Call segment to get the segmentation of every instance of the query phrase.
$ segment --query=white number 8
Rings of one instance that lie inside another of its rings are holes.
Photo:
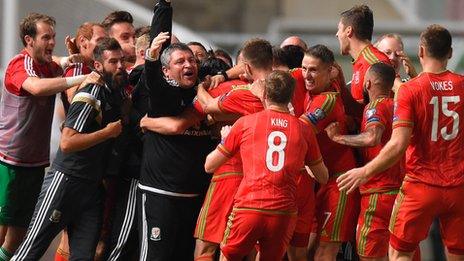
[[[268,148],[266,154],[266,165],[269,170],[275,172],[279,171],[283,168],[285,159],[285,155],[284,148],[286,147],[287,139],[286,135],[283,132],[279,131],[274,131],[269,134],[268,139]],[[274,166],[273,159],[273,155],[275,151],[278,155],[278,159],[276,164]],[[276,136],[280,138],[280,144],[276,145],[275,140]]]

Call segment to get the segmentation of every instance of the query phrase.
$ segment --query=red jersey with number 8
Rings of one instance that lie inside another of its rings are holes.
[[[413,128],[411,140],[406,153],[406,179],[415,182],[422,182],[430,185],[446,187],[456,186],[464,184],[464,155],[463,151],[464,141],[463,129],[464,125],[464,77],[446,70],[440,74],[423,73],[401,86],[398,91],[395,102],[395,111],[393,121],[393,128],[402,127],[409,127]]]
[[[295,117],[287,113],[271,110],[265,110],[239,119],[232,128],[224,143],[219,145],[218,149],[225,155],[230,157],[239,151],[242,157],[244,176],[235,197],[234,208],[248,208],[260,210],[287,211],[296,211],[296,182],[300,170],[305,164],[310,165],[316,164],[322,160],[317,142],[313,131]]]

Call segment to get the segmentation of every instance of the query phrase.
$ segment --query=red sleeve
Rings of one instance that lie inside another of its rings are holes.
[[[322,158],[317,140],[315,135],[312,129],[307,126],[303,126],[304,128],[304,134],[308,148],[305,158],[305,164],[309,166],[315,165],[322,161]]]
[[[228,135],[225,140],[224,140],[218,145],[217,149],[223,154],[227,157],[231,157],[238,152],[239,148],[240,148],[241,138],[243,130],[243,118],[239,119],[239,121],[238,119],[232,127],[229,134]]]
[[[81,75],[79,74],[75,74],[78,73],[78,68],[75,66],[70,66],[72,67],[67,67],[65,70],[65,71],[63,75],[65,77],[70,77],[78,75]]]
[[[91,71],[88,66],[86,66],[81,63],[77,63],[73,65],[66,68],[64,73],[63,76],[66,77],[76,76],[81,75],[85,75],[91,73]]]
[[[306,112],[299,118],[304,122],[308,124],[313,126],[317,132],[323,131],[327,125],[336,120],[332,113],[334,108],[336,104],[337,97],[337,93],[328,93],[324,94],[315,96],[307,112]]]
[[[387,125],[388,121],[385,109],[386,109],[384,105],[383,107],[382,104],[373,104],[373,106],[369,107],[372,104],[370,103],[366,109],[363,116],[364,118],[363,122],[364,124],[364,128],[367,129],[367,127],[374,124],[378,124],[384,126],[384,127]]]
[[[19,56],[10,62],[6,72],[5,79],[5,86],[9,92],[19,96],[24,92],[21,91],[24,81],[29,77],[38,77],[33,67],[32,59],[28,56]]]
[[[412,106],[413,104],[412,94],[409,87],[404,85],[401,85],[397,92],[395,96],[395,101],[393,123],[393,128],[400,127],[412,127],[414,124],[414,110]]]

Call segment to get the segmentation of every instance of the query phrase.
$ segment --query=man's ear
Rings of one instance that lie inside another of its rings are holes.
[[[162,71],[164,75],[164,76],[169,78],[169,68],[165,67],[167,66],[162,66]]]
[[[419,44],[418,57],[420,58],[424,58],[425,52],[425,47],[421,44],[420,46]]]
[[[353,37],[354,33],[353,27],[350,25],[348,25],[345,29],[346,33],[349,38]]]
[[[24,39],[26,43],[26,46],[30,46],[28,45],[32,46],[33,38],[31,36],[27,35],[26,36],[25,34]]]
[[[94,61],[94,67],[97,71],[102,72],[103,70],[103,65],[102,63],[98,61]]]
[[[248,63],[244,63],[244,68],[245,74],[249,76],[250,77],[252,77],[252,72],[250,67]]]
[[[88,44],[89,40],[85,38],[85,37],[81,35],[77,40],[76,38],[76,42],[80,44],[77,46],[81,46],[79,47],[86,49],[88,48]]]
[[[451,59],[453,51],[453,49],[451,48],[448,54],[448,59]]]

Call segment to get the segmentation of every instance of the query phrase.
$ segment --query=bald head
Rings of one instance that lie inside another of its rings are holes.
[[[305,50],[307,49],[307,45],[306,44],[300,37],[296,36],[290,36],[283,41],[280,46],[282,48],[286,46],[292,45],[299,46]]]

